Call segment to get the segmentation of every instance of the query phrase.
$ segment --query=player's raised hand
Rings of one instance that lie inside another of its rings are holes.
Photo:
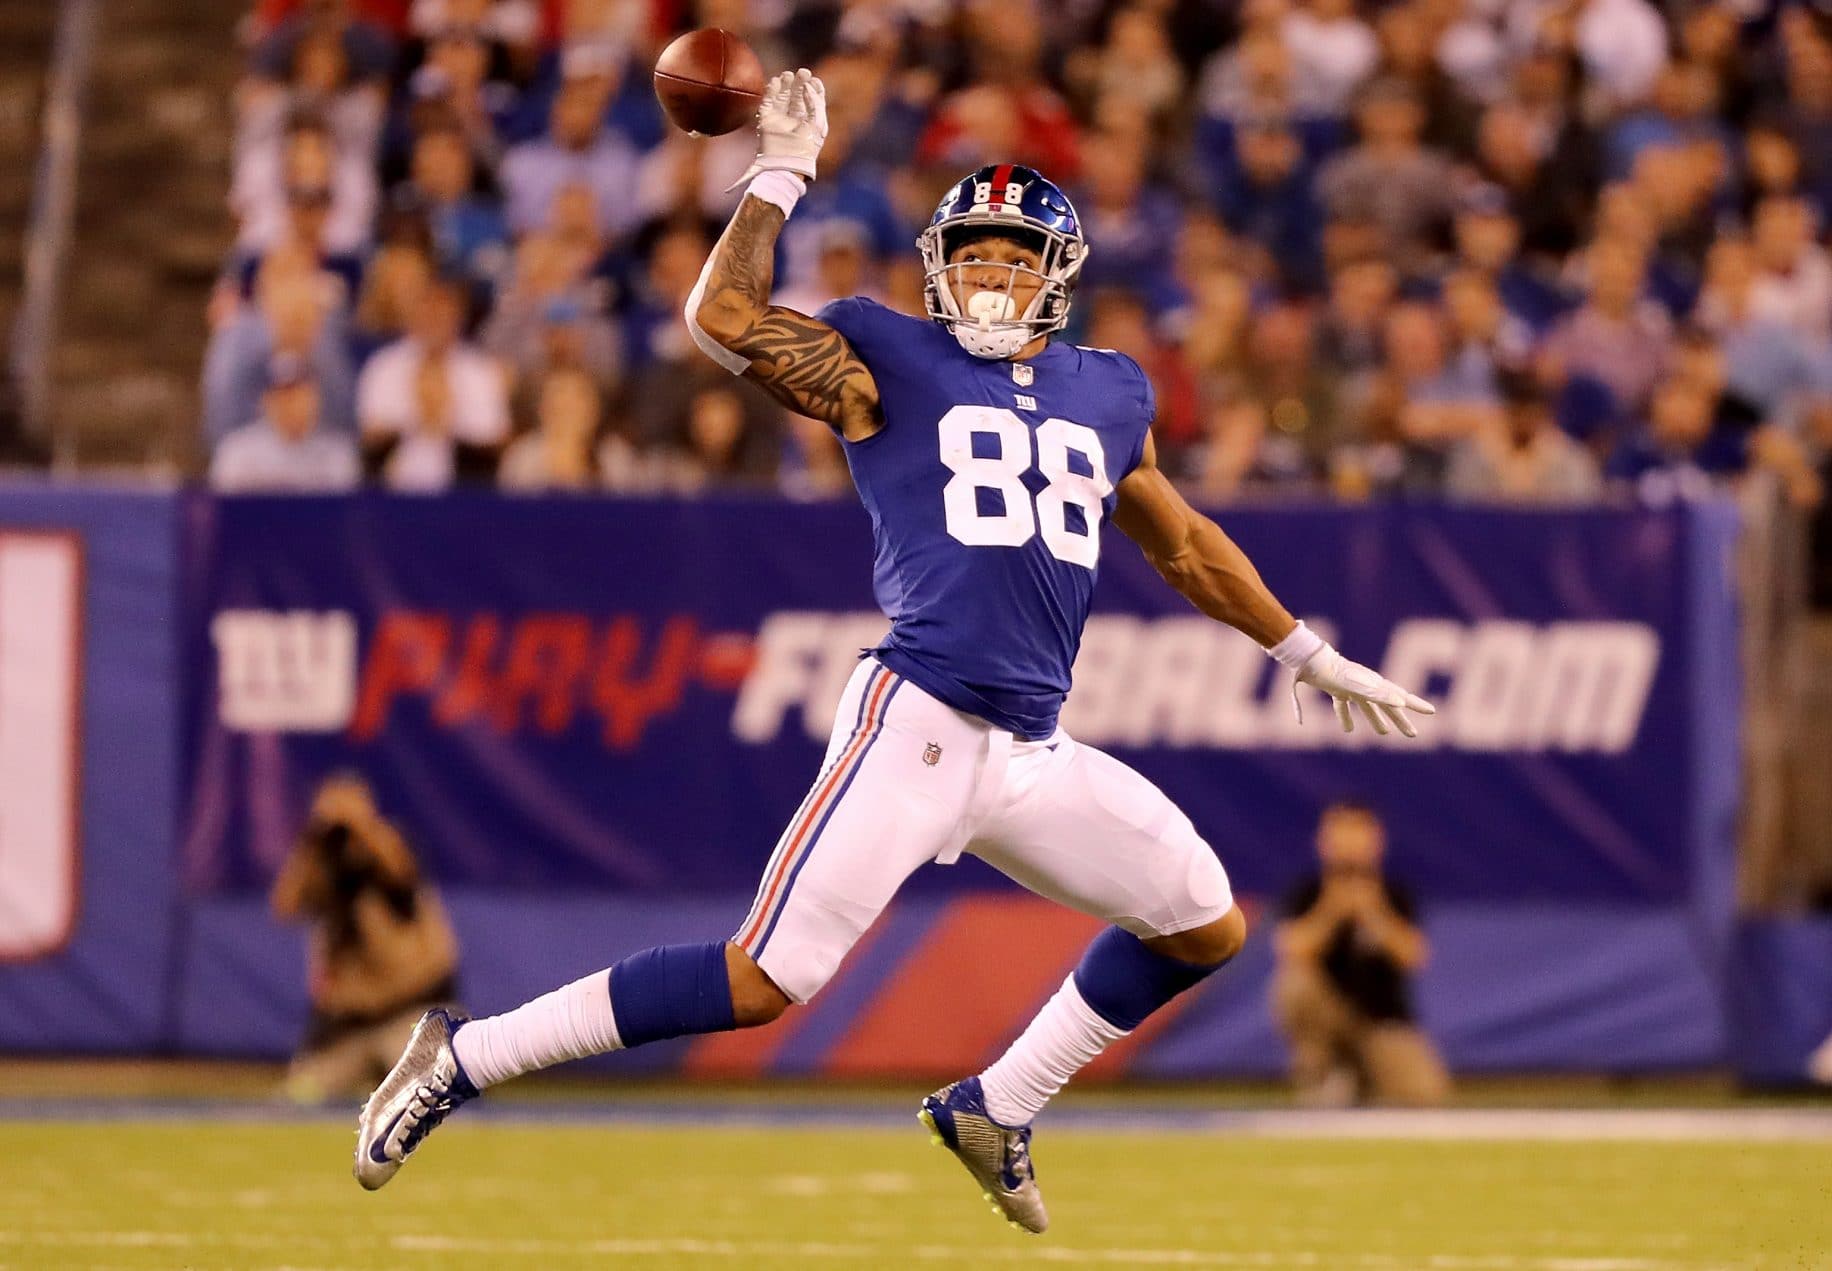
[[[1298,671],[1297,682],[1313,685],[1331,696],[1337,717],[1346,733],[1354,730],[1354,710],[1358,708],[1377,734],[1385,736],[1395,727],[1407,738],[1417,737],[1417,730],[1407,712],[1435,715],[1435,706],[1426,700],[1403,689],[1366,666],[1345,658],[1331,646],[1324,644]],[[1294,682],[1293,697],[1301,721],[1302,711]]]
[[[759,153],[750,166],[729,189],[736,189],[764,171],[787,171],[811,180],[815,177],[818,157],[828,132],[824,83],[805,68],[779,73],[766,85],[758,115]]]

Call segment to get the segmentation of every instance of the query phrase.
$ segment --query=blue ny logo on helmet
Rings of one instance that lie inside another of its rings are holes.
[[[918,240],[925,271],[925,305],[928,315],[948,328],[967,351],[984,359],[1010,358],[1034,339],[1066,325],[1074,283],[1088,252],[1075,209],[1061,189],[1030,167],[998,163],[980,168],[950,188]],[[997,266],[1006,270],[1001,286],[987,287],[987,262],[949,262],[949,256],[965,243],[984,236],[1010,237],[1036,249],[1040,262],[1036,270],[1018,262]],[[1013,299],[1020,277],[1035,276],[1038,288],[1019,313]]]

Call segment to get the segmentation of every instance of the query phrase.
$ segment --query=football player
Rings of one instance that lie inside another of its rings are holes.
[[[921,238],[928,317],[905,316],[863,299],[837,300],[812,317],[770,304],[775,240],[815,172],[826,126],[823,84],[804,69],[772,80],[759,113],[760,150],[740,204],[687,303],[686,320],[699,347],[732,373],[749,376],[789,408],[827,422],[839,436],[876,536],[875,589],[892,629],[860,663],[839,706],[824,767],[773,853],[749,914],[730,941],[652,948],[500,1016],[471,1021],[433,1010],[363,1111],[354,1171],[366,1187],[380,1187],[450,1110],[488,1086],[564,1060],[668,1038],[764,1024],[815,995],[914,870],[971,852],[1036,892],[1109,922],[1058,991],[1001,1059],[924,1099],[919,1115],[1008,1220],[1035,1233],[1048,1223],[1030,1159],[1031,1120],[1074,1073],[1167,1002],[1213,973],[1242,947],[1246,927],[1216,855],[1161,790],[1119,761],[1070,737],[1057,724],[1093,591],[1103,522],[1111,519],[1199,610],[1248,634],[1301,681],[1329,693],[1345,730],[1358,712],[1375,731],[1417,735],[1409,713],[1432,714],[1433,706],[1340,654],[1283,608],[1224,531],[1188,507],[1154,462],[1152,386],[1131,358],[1050,339],[1064,326],[1088,248],[1070,200],[1038,172],[1008,163],[984,167],[950,189]]]

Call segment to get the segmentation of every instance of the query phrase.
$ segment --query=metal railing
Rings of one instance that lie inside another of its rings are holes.
[[[1737,565],[1745,697],[1743,708],[1745,795],[1739,836],[1738,903],[1744,912],[1771,913],[1799,910],[1817,880],[1832,876],[1832,766],[1832,721],[1820,707],[1832,697],[1832,644],[1813,622],[1807,602],[1808,545],[1803,512],[1786,502],[1772,482],[1754,478],[1739,497],[1741,528]]]
[[[62,0],[50,60],[48,85],[43,116],[43,142],[35,169],[33,198],[25,234],[23,291],[12,340],[11,371],[18,392],[21,421],[27,437],[50,446],[54,470],[71,473],[77,465],[73,433],[58,427],[53,398],[53,356],[56,344],[60,303],[74,217],[82,127],[100,0]]]

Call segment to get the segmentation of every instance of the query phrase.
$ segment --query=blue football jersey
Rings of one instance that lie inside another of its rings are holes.
[[[875,531],[875,599],[893,625],[876,654],[886,665],[946,703],[1030,740],[1053,733],[1085,625],[1097,573],[1101,524],[1115,506],[1115,487],[1139,463],[1155,408],[1153,393],[1139,365],[1124,355],[1056,342],[1025,363],[973,358],[941,325],[856,298],[829,303],[817,316],[845,336],[876,379],[886,425],[869,439],[844,445],[852,476]]]

